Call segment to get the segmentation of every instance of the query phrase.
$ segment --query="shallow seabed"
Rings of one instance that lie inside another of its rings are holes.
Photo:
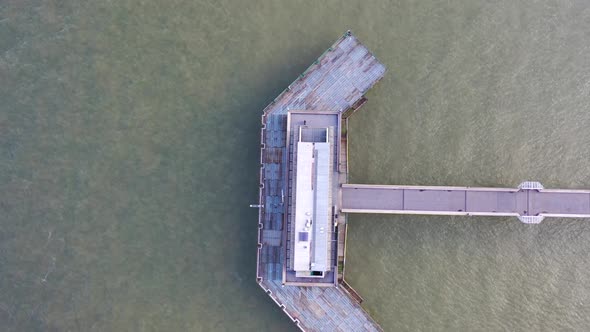
[[[254,282],[257,211],[246,207],[257,200],[260,111],[347,29],[352,29],[390,70],[369,96],[369,102],[350,121],[351,182],[360,183],[501,186],[514,187],[523,180],[539,180],[547,187],[590,188],[590,60],[590,4],[585,1],[537,1],[533,3],[502,1],[339,2],[335,1],[138,1],[11,0],[0,3],[0,330],[9,331],[279,331],[296,329]],[[471,331],[590,330],[590,257],[590,220],[547,219],[539,226],[524,225],[513,219],[355,215],[350,218],[346,279],[365,297],[364,306],[387,331]]]

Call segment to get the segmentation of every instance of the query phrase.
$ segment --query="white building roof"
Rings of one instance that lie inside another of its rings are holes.
[[[296,166],[295,210],[294,255],[294,271],[329,271],[331,268],[329,263],[330,243],[332,231],[331,226],[331,208],[332,194],[331,179],[333,171],[331,167],[332,159],[332,144],[327,142],[328,128],[321,128],[326,132],[322,135],[312,135],[324,138],[324,142],[307,142],[301,141],[301,127],[300,130],[300,139],[297,143]],[[312,128],[316,132],[320,128]]]

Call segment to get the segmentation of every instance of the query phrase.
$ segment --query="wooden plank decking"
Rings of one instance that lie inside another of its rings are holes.
[[[365,46],[361,44],[355,36],[347,34],[340,39],[279,96],[264,110],[264,114],[286,114],[288,110],[312,110],[344,112],[358,102],[369,89],[383,77],[386,69]]]
[[[285,255],[286,233],[284,228],[288,202],[289,184],[286,177],[288,170],[287,133],[287,111],[292,110],[326,111],[345,112],[359,102],[365,93],[384,76],[386,69],[358,39],[350,33],[346,33],[271,103],[264,111],[262,117],[259,204],[263,207],[259,209],[257,269],[257,282],[297,325],[302,331],[380,331],[381,329],[350,295],[340,287],[306,287],[282,285],[282,273],[286,263]],[[277,232],[282,232],[282,239],[277,239]]]

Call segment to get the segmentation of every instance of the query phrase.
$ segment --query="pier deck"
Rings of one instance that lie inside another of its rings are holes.
[[[532,189],[522,188],[494,188],[414,186],[369,185],[349,184],[342,184],[342,212],[351,213],[378,213],[411,214],[494,216],[513,216],[520,217],[522,221],[539,221],[544,217],[590,217],[590,190],[555,190],[539,188]]]
[[[345,289],[339,286],[338,273],[334,273],[329,287],[309,287],[285,285],[294,276],[285,272],[289,247],[288,243],[291,194],[290,182],[291,158],[289,151],[289,138],[287,120],[289,112],[294,110],[342,113],[351,109],[357,109],[365,101],[364,94],[383,77],[386,69],[354,35],[346,33],[271,103],[265,109],[262,116],[260,174],[257,271],[257,282],[294,322],[302,331],[380,331],[381,329],[362,308],[354,297]],[[335,177],[337,194],[340,179],[346,179],[348,175],[340,172],[346,170],[346,159],[342,168],[335,168],[339,175]],[[338,222],[343,224],[336,234],[343,235],[344,218],[340,217]],[[334,247],[344,243],[344,239],[335,238],[333,242]],[[344,253],[343,248],[337,247],[334,251],[339,255]],[[339,150],[337,156],[345,152]]]

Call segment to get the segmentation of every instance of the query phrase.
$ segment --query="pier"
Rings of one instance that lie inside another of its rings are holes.
[[[580,190],[544,189],[539,182],[524,182],[517,188],[488,188],[466,187],[372,185],[342,184],[342,212],[351,213],[381,213],[404,214],[447,215],[480,216],[514,216],[524,223],[539,223],[546,217],[563,217],[586,218],[590,217],[590,190]]]
[[[360,305],[363,299],[345,280],[347,213],[374,213],[485,216],[513,216],[526,224],[538,224],[546,217],[590,217],[590,190],[545,189],[539,182],[527,181],[514,188],[497,188],[348,184],[348,119],[368,101],[364,94],[383,77],[387,69],[352,33],[347,32],[339,39],[273,101],[263,110],[261,127],[259,202],[250,206],[259,210],[256,281],[266,293],[302,331],[382,331],[380,327]]]
[[[330,47],[302,74],[265,108],[262,116],[259,203],[253,205],[259,209],[257,263],[257,282],[268,295],[302,331],[382,331],[360,305],[360,297],[352,288],[342,287],[344,267],[346,223],[345,215],[338,216],[340,183],[347,182],[346,136],[342,130],[346,125],[345,112],[353,112],[365,102],[364,94],[383,77],[386,69],[354,35],[348,31]],[[308,176],[306,183],[314,178],[316,186],[301,189],[313,194],[319,183],[326,197],[310,201],[300,197],[301,201],[296,201],[297,195],[294,188],[297,184],[297,176],[305,171]],[[318,149],[324,151],[317,156],[328,159],[328,163],[323,164],[322,176],[318,178],[316,164],[306,164],[298,171],[294,161],[297,157],[308,162],[319,160],[315,158]],[[301,211],[303,219],[298,222],[295,217],[298,207],[311,208],[317,203],[322,204],[329,210],[314,214],[313,226],[305,220],[312,211]],[[311,271],[311,259],[318,263]],[[303,243],[295,243],[298,239],[307,240]],[[311,248],[312,239],[318,247]],[[298,151],[308,151],[299,155]],[[319,254],[320,248],[324,254]],[[306,269],[300,266],[310,266]]]

